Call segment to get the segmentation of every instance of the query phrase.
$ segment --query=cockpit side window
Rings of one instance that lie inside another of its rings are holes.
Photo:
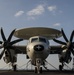
[[[32,37],[31,42],[35,42],[38,41],[38,38],[33,38]]]
[[[39,41],[42,42],[46,43],[46,39],[44,38],[39,38]]]
[[[38,38],[32,38],[30,42],[32,43],[33,42],[43,42],[49,44],[49,43],[46,39],[41,37],[36,37]]]

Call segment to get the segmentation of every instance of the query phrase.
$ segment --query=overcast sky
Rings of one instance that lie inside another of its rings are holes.
[[[60,30],[62,29],[60,28],[63,28],[68,38],[70,37],[72,30],[74,30],[74,24],[73,26],[74,22],[74,0],[0,0],[0,27],[3,27],[6,37],[8,37],[8,36],[12,30],[16,28],[17,29],[31,27],[45,27],[54,28]],[[54,55],[50,56],[49,54],[49,57],[47,59],[48,61],[58,68],[59,61],[58,60],[58,55]],[[24,55],[19,55],[18,58],[18,65],[21,65],[27,62],[27,61]],[[6,65],[2,59],[0,62],[0,66],[4,66]],[[51,45],[55,44],[52,40],[50,43]],[[26,44],[25,40],[23,44],[22,42],[23,46],[25,42]],[[70,67],[72,67],[72,64],[70,64]],[[1,37],[0,40],[2,40]],[[60,39],[63,40],[63,38]]]

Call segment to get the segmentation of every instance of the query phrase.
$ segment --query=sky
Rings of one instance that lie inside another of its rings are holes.
[[[63,28],[65,33],[69,40],[72,31],[74,30],[74,24],[73,26],[74,22],[74,0],[0,0],[0,28],[2,27],[5,33],[6,37],[7,38],[12,30],[16,28],[17,29],[31,27],[45,27],[54,28],[60,30],[62,29],[60,28]],[[47,61],[51,63],[56,67],[58,68],[59,63],[58,56],[59,55],[49,55],[49,58],[48,56]],[[26,59],[25,55],[18,55],[18,59],[17,64],[20,65],[27,63],[28,60]],[[3,60],[2,58],[0,61],[0,66],[1,68],[5,66],[6,65]],[[56,45],[56,43],[51,40],[50,43],[52,45]],[[26,46],[27,41],[25,41],[20,44],[24,45],[25,44]],[[72,62],[68,65],[71,67],[72,67]],[[60,40],[64,41],[63,38],[60,38]],[[0,40],[2,40],[1,37]],[[50,65],[49,69],[51,67]]]

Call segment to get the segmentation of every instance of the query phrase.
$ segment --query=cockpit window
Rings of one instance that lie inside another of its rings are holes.
[[[44,38],[38,37],[40,38],[33,38],[32,37],[31,42],[37,42],[35,41],[39,42],[43,42],[46,43],[46,39]]]
[[[38,41],[38,38],[32,38],[31,42],[35,42]]]
[[[39,41],[42,42],[46,43],[46,39],[44,38],[39,38]]]

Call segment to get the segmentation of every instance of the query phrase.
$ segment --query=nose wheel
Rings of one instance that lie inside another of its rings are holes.
[[[35,67],[35,73],[37,73],[37,67]]]
[[[35,73],[40,73],[38,74],[42,73],[42,67],[38,68],[39,67],[35,67]]]
[[[42,73],[42,67],[40,67],[40,73]]]

